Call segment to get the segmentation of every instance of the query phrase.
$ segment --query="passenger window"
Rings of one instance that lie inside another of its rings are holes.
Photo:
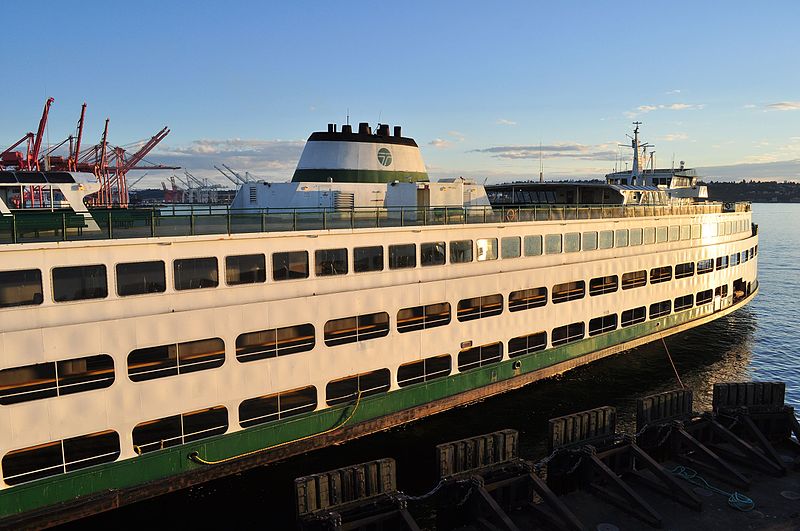
[[[54,268],[52,272],[53,280],[53,297],[56,302],[60,302],[104,298],[108,296],[108,291],[105,265],[94,265],[90,266],[64,267]]]
[[[319,250],[315,251],[315,276],[327,276],[344,275],[348,273],[347,249],[328,249],[326,250]]]
[[[390,385],[390,373],[388,369],[381,369],[363,373],[332,381],[327,384],[326,389],[326,402],[328,406],[332,406],[356,400],[360,394],[361,398],[389,391]]]
[[[630,246],[637,246],[642,245],[643,241],[643,229],[639,228],[634,228],[629,230],[630,238]]]
[[[627,247],[629,244],[629,234],[628,229],[619,229],[615,231],[615,247]]]
[[[582,250],[587,251],[597,250],[597,243],[598,233],[594,231],[583,232]],[[571,252],[569,249],[567,252]]]
[[[384,267],[383,246],[371,246],[369,247],[358,247],[354,248],[353,253],[354,272],[358,273],[361,272],[382,271]]]
[[[225,433],[228,428],[228,413],[226,408],[220,405],[215,407],[203,409],[150,421],[143,422],[134,427],[132,437],[135,450],[140,454],[179,445]]]
[[[242,428],[246,428],[301,414],[315,410],[317,406],[317,389],[313,386],[309,386],[278,393],[244,400],[239,407],[239,423]]]
[[[598,249],[609,249],[614,247],[614,231],[610,230],[605,231],[600,231],[598,239]]]
[[[420,245],[421,255],[421,265],[426,266],[445,265],[445,242],[432,242],[430,243],[424,243]]]
[[[521,356],[545,349],[547,345],[547,333],[543,331],[510,339],[508,343],[508,354],[510,358]]]
[[[562,251],[562,238],[561,234],[549,234],[545,236],[545,254],[560,254]],[[527,237],[526,242],[527,244]]]
[[[501,255],[503,259],[508,259],[520,257],[521,254],[520,237],[506,237],[501,239]],[[539,241],[539,254],[541,254],[541,238]]]
[[[525,256],[538,256],[542,254],[542,235],[533,235],[531,236],[525,236],[524,241],[524,252]],[[558,248],[560,253],[560,235],[553,235],[559,237]]]
[[[568,233],[564,234],[564,252],[568,253],[575,252],[579,252],[581,249],[581,233],[576,232],[574,233]]]
[[[416,248],[415,244],[402,244],[400,245],[389,245],[389,265],[390,269],[416,268]]]
[[[237,285],[258,283],[262,283],[266,281],[266,262],[264,254],[254,254],[250,255],[227,256],[225,260],[226,268],[226,281],[228,285]]]
[[[553,329],[551,336],[552,340],[552,346],[555,347],[565,344],[583,339],[585,332],[585,325],[582,321],[559,327]]]
[[[458,370],[462,372],[490,364],[499,362],[502,358],[503,352],[503,344],[497,341],[496,343],[488,344],[461,350],[458,355]]]
[[[643,241],[646,245],[650,244],[654,244],[656,240],[656,229],[653,227],[648,227],[643,229]]]
[[[476,241],[477,253],[477,261],[483,261],[496,260],[498,256],[498,241],[494,238],[489,239],[479,239]]]
[[[152,261],[148,262],[124,263],[116,265],[117,291],[119,296],[124,296],[153,293],[161,293],[166,291],[166,286],[165,265],[163,261]]]
[[[417,361],[404,364],[398,368],[397,381],[399,387],[404,387],[410,385],[448,376],[451,372],[452,368],[452,361],[450,355],[444,355],[432,357]]]
[[[213,257],[211,258],[181,259],[174,261],[174,278],[176,290],[185,290],[218,287],[218,272],[217,259]]]
[[[272,258],[272,264],[273,280],[279,281],[284,280],[309,278],[309,260],[307,251],[293,251],[291,252],[281,252],[273,253]]]
[[[315,330],[312,323],[265,330],[241,334],[236,339],[236,358],[241,362],[247,362],[313,350],[315,343]]]
[[[472,262],[473,258],[473,253],[472,240],[463,240],[459,241],[454,241],[450,242],[450,259],[451,263],[463,263]]]

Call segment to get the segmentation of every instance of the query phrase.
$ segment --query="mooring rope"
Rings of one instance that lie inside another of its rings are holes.
[[[664,339],[663,333],[660,336],[669,360],[675,374],[677,380],[682,389],[685,389],[685,386],[682,381],[680,377],[671,355],[671,354]]]
[[[731,493],[718,488],[712,485],[694,470],[688,467],[678,465],[672,469],[671,473],[693,484],[728,497],[728,504],[733,508],[740,511],[745,512],[753,510],[755,506],[754,500],[740,493],[735,491]]]
[[[187,457],[194,462],[205,465],[215,465],[225,463],[278,448],[284,446],[327,434],[337,430],[345,426],[354,416],[359,407],[363,392],[359,391],[351,412],[344,420],[335,426],[321,432],[308,435],[301,438],[292,440],[266,447],[217,460],[211,460],[205,459],[200,456],[198,451],[193,451]]]

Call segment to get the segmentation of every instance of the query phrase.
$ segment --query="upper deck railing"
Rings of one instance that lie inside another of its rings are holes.
[[[357,208],[353,210],[315,209],[254,209],[236,210],[223,207],[186,205],[142,209],[92,210],[95,225],[71,211],[28,211],[0,217],[0,244],[114,239],[318,230],[502,223],[652,217],[750,211],[750,203],[704,203],[691,205],[533,205],[482,207],[378,208]]]

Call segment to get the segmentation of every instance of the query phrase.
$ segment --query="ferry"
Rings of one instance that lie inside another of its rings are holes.
[[[604,183],[513,183],[486,187],[468,179],[430,180],[417,143],[398,127],[334,125],[309,137],[290,183],[250,182],[243,184],[229,209],[86,209],[84,201],[99,189],[93,174],[0,170],[0,527],[39,527],[61,523],[379,431],[486,398],[717,319],[741,308],[757,294],[758,232],[748,203],[712,203],[695,176],[685,169],[660,171],[642,164],[638,124],[631,142],[634,162],[631,171],[610,173]]]

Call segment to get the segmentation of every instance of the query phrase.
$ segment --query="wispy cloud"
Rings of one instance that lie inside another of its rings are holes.
[[[291,175],[298,161],[305,142],[301,140],[290,141],[280,140],[245,139],[235,138],[231,139],[200,139],[183,146],[165,146],[155,151],[151,158],[164,164],[178,166],[198,175],[218,176],[214,165],[226,164],[237,170],[248,171],[254,174],[267,174],[285,178]]]
[[[665,94],[670,95],[674,95],[679,94],[681,93],[681,89],[674,89],[666,92]]]
[[[746,104],[742,107],[745,109],[750,109],[755,108],[758,106],[754,104]]]
[[[460,142],[464,141],[466,137],[464,134],[458,131],[448,131],[448,135],[454,139],[455,141]]]
[[[627,117],[632,118],[640,115],[659,110],[671,110],[675,111],[692,110],[702,110],[706,105],[704,104],[671,103],[673,104],[652,104],[640,105],[635,110],[622,113]]]
[[[496,158],[511,159],[538,159],[541,154],[545,158],[555,158],[585,160],[606,160],[615,159],[617,152],[614,144],[589,145],[591,146],[574,143],[564,143],[548,145],[519,145],[497,146],[471,150],[470,152],[484,153]]]
[[[445,139],[437,138],[427,143],[437,149],[444,149],[448,148],[452,146],[452,142]]]
[[[778,102],[766,105],[767,110],[786,111],[800,110],[800,101],[785,101],[783,102]]]
[[[501,118],[496,121],[497,126],[498,125],[512,126],[517,125],[517,122],[503,118]]]
[[[675,141],[687,140],[689,136],[685,133],[669,133],[659,138],[659,140],[668,141],[668,142]]]

